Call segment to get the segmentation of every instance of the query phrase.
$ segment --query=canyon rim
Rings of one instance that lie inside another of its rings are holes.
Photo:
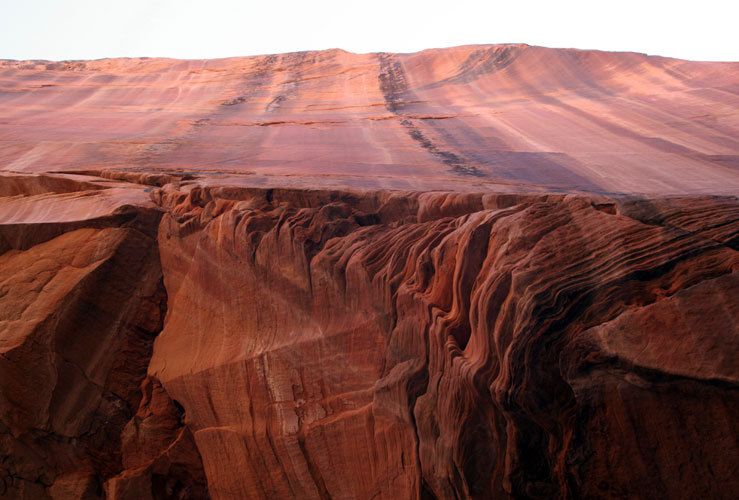
[[[334,50],[212,60],[112,59],[89,61],[0,61],[0,497],[30,499],[291,498],[312,499],[591,498],[737,498],[739,494],[739,200],[739,63],[696,62],[635,54],[489,44],[408,53],[355,54]]]

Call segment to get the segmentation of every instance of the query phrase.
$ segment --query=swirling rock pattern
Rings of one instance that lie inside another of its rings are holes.
[[[1,69],[0,178],[0,495],[18,498],[734,498],[739,494],[739,301],[739,202],[736,197],[737,65],[686,62],[636,55],[497,46],[428,51],[411,55],[356,55],[333,51],[217,61],[120,60],[66,63],[4,62]]]
[[[184,199],[181,193],[164,194],[163,205],[171,207],[160,227],[162,262],[170,298],[167,323],[157,342],[149,369],[185,408],[191,408],[193,431],[214,496],[384,497],[569,496],[720,496],[736,489],[736,463],[726,459],[736,452],[736,433],[737,329],[737,205],[735,199],[700,200],[712,219],[700,227],[682,200],[664,200],[650,214],[662,224],[647,224],[626,214],[646,210],[639,201],[617,200],[609,214],[588,198],[568,196],[507,196],[411,195],[359,199],[337,193],[306,200],[300,193],[245,194],[194,190]],[[237,481],[223,465],[223,451],[244,461],[235,467],[245,472]],[[713,413],[708,421],[699,416],[701,407]]]

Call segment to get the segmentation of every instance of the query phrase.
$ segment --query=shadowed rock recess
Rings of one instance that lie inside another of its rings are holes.
[[[63,62],[1,61],[0,73],[0,497],[31,499],[295,498],[310,499],[599,498],[737,498],[739,494],[739,110],[739,63],[694,63],[648,56],[508,45],[464,47],[409,54],[349,54],[339,50],[208,61],[141,59]]]

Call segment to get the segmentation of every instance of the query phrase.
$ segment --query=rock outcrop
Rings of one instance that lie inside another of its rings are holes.
[[[449,49],[409,55],[355,55],[334,51],[218,61],[119,60],[69,63],[7,62],[2,64],[0,180],[0,494],[13,498],[580,498],[735,498],[739,493],[739,212],[737,64],[694,63],[641,56],[504,46]]]

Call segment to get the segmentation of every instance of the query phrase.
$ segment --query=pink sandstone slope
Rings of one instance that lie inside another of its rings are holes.
[[[352,54],[338,50],[216,60],[121,59],[60,63],[7,61],[0,64],[0,169],[24,172],[73,171],[106,168],[153,171],[194,171],[213,178],[251,175],[248,185],[414,189],[559,189],[616,193],[736,193],[739,188],[737,151],[739,147],[739,63],[697,63],[629,53],[609,53],[508,45],[463,47],[408,54]]]
[[[739,63],[701,63],[632,54],[503,45],[429,50],[414,54],[351,54],[338,50],[204,61],[140,59],[0,62],[0,499],[225,499],[738,498],[739,482]]]

